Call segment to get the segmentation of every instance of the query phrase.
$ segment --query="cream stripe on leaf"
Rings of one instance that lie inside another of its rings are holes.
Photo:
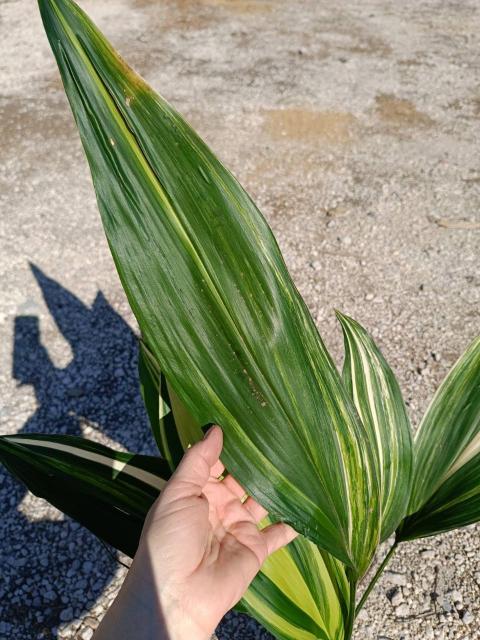
[[[259,573],[242,600],[243,610],[253,616],[275,635],[278,640],[334,640],[336,636],[329,636],[325,629],[321,626],[293,601],[263,573]]]
[[[409,501],[412,476],[412,440],[410,423],[399,385],[393,372],[373,340],[360,324],[347,316],[337,312],[337,316],[341,324],[344,336],[345,356],[343,378],[368,433],[376,453],[377,471],[379,477],[382,512],[381,538],[386,539],[394,532],[398,524],[406,515]]]
[[[40,0],[41,12],[90,165],[101,216],[117,270],[145,340],[161,367],[171,388],[199,425],[214,422],[222,426],[225,436],[224,461],[228,469],[270,513],[290,524],[347,564],[358,577],[367,568],[378,540],[378,486],[371,443],[304,303],[291,280],[272,232],[251,199],[178,113],[159,97],[126,65],[80,9],[70,0]]]
[[[315,639],[332,640],[345,640],[344,622],[348,612],[349,588],[345,575],[345,568],[336,559],[321,551],[304,537],[300,536],[285,548],[273,554],[266,562],[237,608],[250,614],[258,620],[279,640]]]
[[[305,631],[310,631],[312,622],[330,639],[343,638],[343,611],[335,583],[336,575],[330,575],[319,551],[313,544],[300,535],[293,543],[275,553],[266,560],[258,576],[242,601],[242,606],[258,619],[274,633],[276,616],[280,613],[287,621],[291,619],[289,611],[292,606],[296,616],[300,610],[304,616],[302,624],[297,616],[296,624]],[[284,603],[290,603],[290,607]]]
[[[399,528],[398,539],[403,540],[433,535],[480,521],[480,338],[476,338],[457,362],[439,388],[425,414],[415,440],[415,469],[410,510],[411,514]]]
[[[84,439],[71,436],[48,436],[37,434],[0,436],[0,462],[35,494],[47,500],[56,507],[78,521],[114,547],[133,557],[137,547],[145,516],[170,475],[170,470],[165,462],[159,458],[115,451]]]
[[[415,469],[410,508],[410,513],[418,511],[451,476],[458,474],[462,467],[475,457],[478,451],[480,430],[480,336],[469,347],[453,367],[439,388],[425,414],[415,439]]]
[[[102,447],[99,452],[91,449],[93,447],[86,447],[82,439],[74,444],[68,444],[61,438],[56,440],[54,436],[31,438],[24,435],[20,437],[10,436],[4,437],[7,442],[39,449],[48,449],[57,460],[61,459],[58,454],[64,453],[73,456],[77,459],[81,459],[89,463],[97,464],[106,469],[110,469],[113,481],[122,473],[137,479],[155,489],[161,490],[165,484],[165,480],[146,470],[137,466],[130,464],[131,459],[135,457],[135,454],[126,454],[122,452],[117,452],[109,450],[105,452]]]
[[[421,509],[406,519],[400,528],[398,538],[402,540],[406,540],[435,535],[480,521],[480,453],[467,462],[452,475],[447,478],[430,499]]]

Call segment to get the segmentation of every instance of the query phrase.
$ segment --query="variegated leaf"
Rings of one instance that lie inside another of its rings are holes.
[[[170,470],[165,461],[155,457],[119,452],[79,437],[31,434],[0,437],[0,462],[35,494],[47,500],[56,507],[78,521],[111,545],[132,557],[135,553],[146,514],[170,475]]]
[[[410,423],[399,385],[392,370],[373,340],[360,324],[347,316],[337,312],[337,316],[341,324],[344,336],[345,356],[343,378],[375,449],[380,489],[382,529],[381,538],[386,539],[394,532],[399,523],[406,515],[409,501],[412,476],[412,437]]]
[[[425,414],[415,438],[415,468],[410,507],[410,513],[417,511],[427,502],[446,480],[456,473],[479,453],[480,449],[480,337],[473,342],[451,370],[439,388]]]
[[[328,640],[344,640],[344,620],[348,616],[350,586],[347,579],[344,566],[332,556],[319,550],[316,546],[300,535],[294,542],[277,552],[266,561],[244,597],[236,607],[237,610],[249,613],[280,639],[288,640],[298,637],[324,638]],[[170,441],[177,433],[179,439],[184,441],[189,438],[190,426],[194,421],[181,401],[177,398],[175,412],[166,424],[162,440]],[[155,379],[161,378],[160,366],[147,351],[155,372]],[[267,518],[263,525],[269,524]]]
[[[318,550],[312,543],[301,536],[294,541],[268,558],[241,602],[242,609],[257,619],[280,640],[343,640],[345,636],[344,631],[344,623],[349,604],[349,585],[345,575],[345,569],[339,562],[327,554]]]
[[[396,538],[400,541],[435,535],[480,521],[480,452],[463,464],[446,479],[429,500],[421,509],[406,519],[400,528]]]
[[[399,529],[398,539],[408,539],[431,535],[469,524],[480,520],[480,338],[477,338],[453,367],[435,395],[423,419],[415,440],[415,468],[410,509],[411,515]]]
[[[32,491],[81,523],[102,539],[131,557],[135,554],[146,514],[169,476],[170,470],[165,462],[157,458],[119,452],[78,437],[30,434],[0,437],[0,461]],[[279,638],[293,638],[343,640],[343,609],[348,598],[348,585],[342,565],[302,537],[269,558],[239,607],[258,619]]]
[[[378,540],[378,488],[372,448],[360,420],[309,314],[290,277],[271,230],[247,193],[178,114],[126,65],[82,11],[70,0],[40,0],[41,12],[89,162],[105,231],[123,286],[147,344],[161,364],[170,385],[199,425],[211,422],[221,424],[225,434],[224,461],[229,470],[272,515],[286,521],[351,567],[356,576],[365,572]]]

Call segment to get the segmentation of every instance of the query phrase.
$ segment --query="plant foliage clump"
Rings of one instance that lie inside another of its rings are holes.
[[[365,598],[356,606],[356,587],[369,567],[379,543],[396,534],[392,550],[402,541],[435,534],[480,520],[480,339],[475,340],[444,381],[428,408],[414,442],[403,398],[393,372],[368,333],[354,320],[338,312],[346,346],[343,373],[339,374],[287,270],[271,229],[249,196],[180,115],[130,69],[73,0],[39,0],[42,16],[88,159],[105,232],[123,286],[140,328],[139,374],[142,392],[160,457],[120,453],[78,437],[37,435],[0,437],[0,460],[36,494],[41,495],[123,552],[134,556],[145,515],[188,445],[203,436],[201,426],[214,421],[224,428],[224,461],[228,469],[269,513],[270,519],[287,521],[303,535],[267,560],[238,607],[259,620],[280,640],[349,640],[354,619]]]

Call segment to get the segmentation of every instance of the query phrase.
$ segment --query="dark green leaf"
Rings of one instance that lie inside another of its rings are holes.
[[[70,436],[49,436],[37,434],[0,437],[0,460],[12,474],[25,484],[34,494],[47,500],[56,507],[88,528],[95,534],[116,548],[132,557],[136,551],[145,516],[171,473],[167,464],[159,458],[119,452],[81,438]]]

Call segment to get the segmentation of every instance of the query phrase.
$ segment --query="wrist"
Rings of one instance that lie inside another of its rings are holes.
[[[154,575],[148,549],[140,548],[137,553],[122,588],[120,605],[130,620],[130,625],[136,629],[135,640],[209,640],[213,634],[215,629],[205,629],[195,618],[194,602],[189,606],[183,601],[180,587]],[[132,623],[135,618],[137,622]]]

